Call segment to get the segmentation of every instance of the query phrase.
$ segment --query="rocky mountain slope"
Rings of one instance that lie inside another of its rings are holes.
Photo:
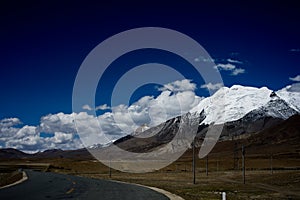
[[[204,99],[186,115],[180,116],[170,119],[163,123],[155,127],[149,127],[145,124],[139,128],[131,135],[126,136],[115,141],[114,144],[125,150],[135,152],[150,152],[170,142],[176,135],[178,131],[182,134],[188,131],[181,127],[187,127],[191,120],[197,119],[199,123],[198,132],[196,138],[196,145],[200,146],[202,142],[209,130],[220,129],[221,132],[219,141],[247,138],[266,129],[274,127],[282,123],[291,117],[300,113],[299,109],[300,101],[300,92],[296,83],[275,92],[265,87],[259,88],[236,85],[229,88],[225,87],[221,88],[211,96]],[[35,156],[46,157],[69,157],[86,155],[86,150],[78,150],[77,154],[72,151],[51,150],[35,154]],[[0,155],[7,155],[6,157],[27,157],[30,155],[17,152],[12,152],[12,150],[1,150]],[[182,144],[190,146],[190,138],[182,138]],[[95,145],[90,149],[98,149],[105,148],[111,144],[106,145]],[[176,149],[168,149],[173,152]]]

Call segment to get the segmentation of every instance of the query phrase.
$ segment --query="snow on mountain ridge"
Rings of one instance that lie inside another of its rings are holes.
[[[246,116],[255,119],[267,117],[286,119],[295,114],[300,113],[298,107],[300,100],[300,92],[293,90],[291,92],[291,85],[276,92],[265,87],[258,88],[254,87],[237,85],[233,85],[232,87],[222,87],[211,96],[203,99],[200,103],[191,110],[190,113],[199,113],[203,110],[206,117],[202,123],[205,124],[221,124],[238,120]],[[133,136],[142,135],[141,133],[146,131],[150,128],[146,125],[142,125],[132,134]]]
[[[286,101],[282,99],[277,96],[275,96],[265,105],[253,110],[245,115],[248,117],[249,119],[249,117],[253,120],[257,120],[260,118],[268,116],[270,117],[283,119],[287,119],[292,116],[298,113],[298,111],[297,111],[291,107],[289,105]]]
[[[215,94],[202,100],[196,107],[190,111],[193,112],[199,111],[204,109],[206,115],[206,119],[202,123],[210,124],[212,123],[219,124],[240,119],[249,112],[262,106],[268,103],[271,99],[270,95],[273,91],[265,87],[259,88],[237,85],[233,85],[231,88],[225,87],[220,88]]]
[[[289,85],[276,92],[277,95],[284,100],[294,109],[299,112],[300,112],[300,83],[295,83],[297,84]]]
[[[146,124],[144,124],[140,126],[132,133],[132,136],[138,135],[143,132],[149,129],[150,127]]]

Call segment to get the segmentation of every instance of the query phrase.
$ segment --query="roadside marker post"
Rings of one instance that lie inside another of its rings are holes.
[[[195,141],[193,141],[192,146],[192,153],[193,151],[192,155],[193,159],[192,157],[192,164],[193,178],[193,184],[196,184],[196,173],[195,164],[196,166],[195,161],[196,163],[195,158]]]
[[[242,163],[243,177],[243,184],[245,184],[245,149],[243,144],[242,147]]]

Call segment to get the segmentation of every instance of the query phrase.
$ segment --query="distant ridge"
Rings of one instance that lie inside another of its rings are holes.
[[[287,155],[299,157],[300,155],[300,115],[294,115],[287,119],[278,121],[272,126],[256,132],[252,134],[245,138],[236,139],[244,142],[248,150],[251,154],[251,151],[260,152],[265,154],[276,153],[281,155],[285,154]],[[94,159],[86,149],[70,150],[66,151],[57,149],[49,150],[33,154],[28,154],[18,150],[10,148],[6,149],[0,149],[0,161],[12,159],[25,159],[32,158],[30,159],[61,158],[66,158],[82,160],[87,160]],[[232,151],[232,146],[234,141],[228,139],[225,143],[220,140],[215,147],[212,152],[213,154],[228,151]],[[126,137],[114,143],[119,144],[133,137]],[[145,151],[150,149],[139,149]],[[201,129],[205,128],[205,126]],[[138,148],[134,150],[138,150]]]

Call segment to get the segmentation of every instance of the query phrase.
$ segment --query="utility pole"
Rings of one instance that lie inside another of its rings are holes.
[[[238,144],[235,140],[233,150],[233,169],[235,170],[239,170],[239,155],[238,150],[239,152]],[[234,140],[233,136],[232,139],[233,140]]]
[[[245,184],[245,149],[243,144],[242,147],[242,162],[243,176],[243,184]]]
[[[112,174],[111,165],[111,159],[110,157],[109,164],[109,177],[110,179]]]
[[[273,175],[273,154],[271,153],[270,159],[270,163],[271,175]]]
[[[196,165],[195,160],[195,141],[193,141],[192,146],[192,164],[193,178],[193,184],[196,184],[196,176],[195,163]]]
[[[206,176],[208,176],[208,154],[206,157]]]

